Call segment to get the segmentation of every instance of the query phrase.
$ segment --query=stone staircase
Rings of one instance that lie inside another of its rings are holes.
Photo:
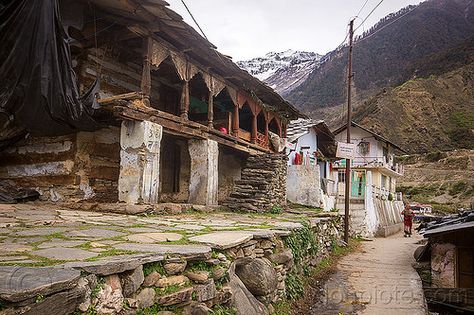
[[[366,225],[366,219],[367,213],[365,207],[365,201],[362,199],[350,199],[350,226],[351,234],[356,235],[360,235],[364,236],[368,235],[368,229]],[[345,204],[345,200],[342,198],[337,198],[337,207],[339,214],[344,215]]]
[[[287,163],[287,159],[285,155],[275,154],[263,154],[249,157],[241,173],[241,179],[235,181],[234,189],[227,200],[222,204],[232,210],[239,211],[263,212],[275,205],[281,205],[286,203],[286,189],[285,185],[286,181]]]

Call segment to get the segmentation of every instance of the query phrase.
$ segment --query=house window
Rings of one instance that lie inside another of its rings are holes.
[[[358,145],[358,150],[360,155],[365,156],[367,156],[369,154],[370,150],[370,143],[366,141],[361,141]]]
[[[381,175],[381,187],[383,188],[387,188],[387,176],[386,176],[382,174]]]
[[[345,181],[346,173],[345,175],[345,170],[338,170],[338,182],[340,183],[344,183]]]

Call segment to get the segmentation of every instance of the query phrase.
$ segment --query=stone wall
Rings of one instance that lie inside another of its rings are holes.
[[[95,132],[81,132],[72,135],[56,137],[29,137],[0,152],[0,180],[8,181],[18,187],[34,189],[41,193],[40,199],[50,201],[79,201],[84,200],[108,202],[117,202],[117,185],[119,170],[119,129],[115,127],[108,127]]]
[[[234,190],[223,204],[233,210],[241,211],[262,212],[270,210],[273,206],[286,204],[286,187],[287,165],[287,156],[280,154],[262,154],[250,156],[247,160],[241,174],[241,179],[235,181]]]
[[[168,311],[162,314],[211,314],[216,307],[233,309],[240,315],[271,313],[273,303],[285,299],[295,291],[295,283],[301,283],[301,277],[328,255],[340,238],[338,231],[340,219],[332,214],[328,217],[310,218],[304,224],[292,222],[281,222],[280,229],[247,231],[225,231],[196,237],[207,238],[209,247],[200,245],[183,245],[179,246],[163,245],[167,254],[134,254],[110,257],[102,260],[70,263],[53,268],[0,267],[0,274],[7,285],[0,285],[0,296],[3,315],[24,314],[44,315],[49,314],[155,314],[161,311]]]
[[[219,203],[224,202],[230,195],[233,191],[235,186],[235,181],[241,179],[241,174],[246,158],[243,154],[236,150],[233,150],[224,146],[219,146],[218,171],[218,199]]]

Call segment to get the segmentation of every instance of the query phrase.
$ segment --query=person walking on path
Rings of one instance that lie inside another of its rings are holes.
[[[406,203],[405,207],[401,214],[403,215],[404,219],[404,237],[411,237],[412,233],[412,226],[414,214],[413,211],[408,203]]]

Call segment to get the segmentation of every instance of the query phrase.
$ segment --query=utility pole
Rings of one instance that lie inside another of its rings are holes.
[[[352,118],[351,99],[351,86],[353,74],[352,71],[352,63],[353,41],[354,30],[353,29],[354,24],[354,20],[351,20],[349,24],[350,29],[349,32],[349,49],[348,72],[348,84],[347,91],[348,95],[347,104],[347,143],[351,143],[351,122]],[[351,165],[351,160],[346,158],[345,183],[345,206],[344,229],[344,240],[347,244],[349,240],[349,217],[350,199]]]

